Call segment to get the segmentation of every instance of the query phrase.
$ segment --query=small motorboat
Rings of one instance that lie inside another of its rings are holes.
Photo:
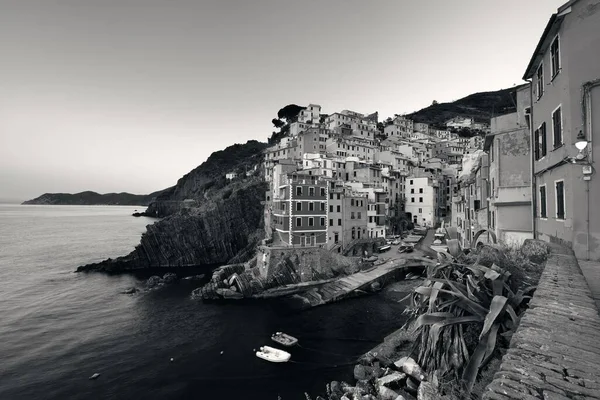
[[[257,357],[265,360],[271,362],[280,363],[289,361],[291,354],[282,350],[277,349],[269,346],[262,346],[256,353]]]
[[[282,332],[277,332],[271,336],[271,339],[276,342],[282,345],[287,346],[292,346],[298,343],[298,339],[290,335],[286,334]]]

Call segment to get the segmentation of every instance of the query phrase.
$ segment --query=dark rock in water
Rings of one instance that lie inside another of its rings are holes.
[[[359,364],[355,366],[354,371],[354,378],[357,380],[364,380],[369,378],[367,371],[365,366]]]
[[[332,381],[330,385],[330,389],[332,396],[335,395],[339,397],[337,398],[341,398],[343,395],[343,391],[340,382],[336,381]]]
[[[125,294],[134,294],[138,291],[135,287],[131,287],[126,289],[122,292]]]
[[[146,285],[150,288],[152,288],[164,283],[163,279],[159,276],[152,276],[147,280]]]
[[[167,273],[163,276],[163,280],[165,284],[170,284],[175,283],[178,279],[177,275],[174,273]]]
[[[376,361],[377,357],[373,353],[369,352],[368,352],[359,359],[360,364],[367,366],[367,365],[371,365]]]

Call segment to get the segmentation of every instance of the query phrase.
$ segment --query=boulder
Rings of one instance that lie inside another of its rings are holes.
[[[399,368],[405,373],[420,382],[421,381],[426,380],[426,374],[421,368],[415,361],[415,360],[409,357],[403,357],[393,364],[398,368]]]
[[[216,289],[216,293],[221,296],[225,299],[234,299],[238,300],[243,298],[243,296],[241,293],[228,289],[218,288],[220,289]]]
[[[164,283],[161,277],[159,276],[152,276],[147,280],[146,285],[150,288],[152,288],[157,286],[160,284]]]
[[[374,387],[369,380],[360,380],[356,382],[356,387],[359,391],[361,395],[375,394],[375,389]]]
[[[138,290],[134,287],[130,287],[126,289],[122,292],[125,294],[135,294]]]
[[[438,392],[436,387],[430,382],[422,382],[419,386],[417,394],[417,400],[440,400],[441,396]]]
[[[383,386],[390,387],[399,386],[400,382],[405,380],[407,376],[405,373],[394,372],[390,374],[377,379],[377,385],[379,386]]]
[[[396,368],[394,363],[392,360],[385,356],[381,354],[377,354],[376,357],[377,361],[379,361],[381,367],[386,368],[390,368],[394,369]]]
[[[336,381],[332,381],[330,384],[330,392],[333,394],[337,394],[341,397],[343,395],[343,391],[340,382]]]
[[[379,399],[384,400],[396,400],[399,395],[397,392],[385,386],[379,386],[378,389],[378,393]]]
[[[354,371],[354,378],[357,380],[364,380],[368,379],[368,374],[365,366],[359,364],[355,366]]]
[[[365,365],[372,365],[377,359],[377,353],[374,353],[368,352],[359,359],[360,364]]]
[[[178,278],[176,274],[174,273],[167,273],[163,276],[163,280],[165,284],[171,284],[177,281]]]

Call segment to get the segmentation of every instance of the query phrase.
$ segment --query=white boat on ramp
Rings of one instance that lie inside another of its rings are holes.
[[[277,332],[271,336],[271,339],[276,342],[284,346],[292,346],[298,343],[298,339],[290,335],[286,334],[282,332]]]
[[[256,352],[256,356],[267,361],[272,362],[280,363],[289,361],[291,354],[282,350],[277,349],[269,346],[263,346]]]

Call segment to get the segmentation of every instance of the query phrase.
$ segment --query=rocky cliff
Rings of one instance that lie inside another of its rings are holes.
[[[147,214],[164,217],[148,227],[134,251],[125,256],[79,267],[77,271],[93,271],[118,272],[153,267],[195,266],[245,261],[253,255],[257,244],[264,238],[264,211],[262,202],[268,185],[263,181],[260,168],[254,169],[261,162],[261,151],[267,144],[254,141],[241,145],[236,145],[212,154],[207,161],[179,180],[176,186],[165,191],[148,207]],[[238,177],[229,181],[224,178],[227,172],[238,172]]]

